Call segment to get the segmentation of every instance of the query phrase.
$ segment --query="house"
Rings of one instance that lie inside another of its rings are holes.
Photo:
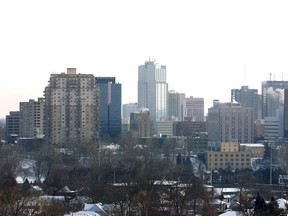
[[[83,212],[84,211],[90,211],[95,212],[101,216],[107,216],[111,215],[112,211],[112,205],[102,205],[102,203],[90,204],[85,203],[84,206]]]
[[[76,197],[77,195],[77,191],[74,191],[70,190],[68,186],[66,186],[64,187],[55,194],[58,196],[63,196],[66,198],[64,199],[70,200]]]
[[[91,211],[77,211],[79,212],[75,212],[68,214],[63,215],[65,216],[101,216],[95,212]]]

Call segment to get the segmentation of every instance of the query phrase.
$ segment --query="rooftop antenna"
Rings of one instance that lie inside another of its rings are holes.
[[[270,72],[269,77],[270,82],[271,80],[271,78],[272,74]]]
[[[275,73],[274,75],[274,82],[275,80]]]
[[[245,69],[245,63],[244,66],[244,87],[245,85],[245,76],[246,70],[245,72],[246,67]]]
[[[284,81],[284,76],[282,71],[282,81]]]

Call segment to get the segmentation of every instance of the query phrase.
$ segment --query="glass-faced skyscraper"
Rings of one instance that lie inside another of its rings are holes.
[[[99,88],[100,92],[100,111],[99,109],[100,117],[100,135],[103,136],[107,135],[113,138],[119,137],[121,133],[121,108],[122,104],[121,97],[121,84],[119,83],[115,83],[115,77],[96,77],[96,87]]]
[[[167,117],[167,107],[168,89],[168,85],[166,82],[166,66],[161,65],[149,60],[144,63],[146,64],[138,66],[138,108],[148,108],[150,112],[150,117],[152,121],[159,121]]]
[[[275,117],[280,106],[283,106],[284,102],[284,89],[288,89],[288,81],[275,81],[268,80],[270,81],[263,81],[262,84],[262,118],[269,117]]]

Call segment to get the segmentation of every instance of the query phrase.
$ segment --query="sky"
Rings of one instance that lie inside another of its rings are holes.
[[[0,2],[0,118],[4,118],[11,111],[19,111],[19,102],[23,102],[43,96],[44,87],[48,85],[50,74],[55,73],[66,72],[66,68],[76,67],[78,73],[91,74],[98,76],[116,76],[116,81],[122,84],[122,104],[137,102],[138,66],[143,64],[150,58],[156,62],[167,67],[167,82],[170,90],[174,90],[180,93],[185,93],[187,97],[203,97],[205,101],[205,113],[211,107],[214,99],[218,99],[222,102],[229,102],[231,89],[240,89],[244,84],[261,92],[261,82],[267,80],[288,80],[288,1],[243,0],[239,1],[229,0],[225,1],[187,0],[104,0],[51,0],[47,1],[31,0],[13,0]]]

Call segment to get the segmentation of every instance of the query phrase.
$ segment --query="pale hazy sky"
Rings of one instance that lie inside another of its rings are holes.
[[[137,87],[138,65],[143,64],[150,57],[160,64],[167,66],[167,80],[169,88],[190,96],[205,98],[205,113],[212,104],[213,99],[219,99],[223,102],[229,101],[231,89],[247,85],[251,88],[257,88],[260,92],[261,81],[268,80],[271,72],[273,80],[288,80],[288,1],[259,1],[247,0],[207,1],[179,0],[175,1],[163,0],[107,0],[103,1],[93,0],[52,0],[46,1],[32,0],[14,0],[10,1],[0,1],[0,67],[1,73],[0,82],[0,118],[4,118],[10,111],[19,110],[19,102],[44,96],[43,91],[48,82],[51,73],[64,72],[69,67],[76,67],[78,73],[86,73],[98,76],[115,76],[117,82],[122,83],[122,103],[137,102]]]

